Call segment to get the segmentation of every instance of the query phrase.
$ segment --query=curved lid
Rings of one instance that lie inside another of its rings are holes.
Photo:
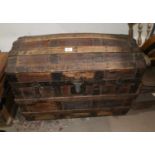
[[[12,48],[10,52],[10,55],[34,55],[49,54],[58,53],[73,52],[77,53],[98,52],[122,52],[139,51],[139,49],[134,41],[132,45],[128,42],[128,36],[126,35],[103,34],[97,33],[71,33],[69,34],[57,34],[49,35],[33,36],[29,36],[21,37],[15,42],[14,43]]]
[[[74,34],[59,34],[38,36],[22,37],[17,40],[13,45],[12,49],[9,54],[9,62],[7,68],[7,72],[11,73],[28,72],[48,72],[71,71],[75,71],[100,70],[104,70],[109,69],[107,70],[118,69],[135,69],[135,65],[138,68],[145,68],[145,62],[142,53],[139,52],[139,48],[134,44],[130,45],[128,41],[128,36],[126,35],[97,34],[96,33],[78,33]]]

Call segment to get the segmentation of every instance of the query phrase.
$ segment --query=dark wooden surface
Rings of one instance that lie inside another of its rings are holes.
[[[6,53],[1,53],[0,51],[0,126],[5,125],[10,125],[12,121],[12,119],[15,115],[16,111],[16,105],[14,103],[14,99],[13,94],[11,90],[11,89],[7,83],[6,78],[5,70],[7,63],[8,58],[8,54]]]
[[[143,45],[141,48],[143,52],[147,55],[149,56],[147,57],[149,57],[151,61],[151,65],[154,66],[155,66],[155,35],[152,35]]]
[[[4,89],[5,75],[5,68],[7,64],[7,60],[8,56],[7,53],[0,52],[0,97],[2,100]]]

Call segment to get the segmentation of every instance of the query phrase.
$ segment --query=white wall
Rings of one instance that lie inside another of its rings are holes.
[[[3,51],[8,51],[11,49],[12,45],[12,44],[18,37],[28,35],[34,35],[47,34],[62,33],[66,33],[87,32],[106,33],[123,34],[127,34],[128,32],[128,25],[124,23],[114,24],[99,24],[101,23],[95,24],[90,23],[84,24],[85,23],[79,24],[81,23],[75,24],[51,24],[53,23],[49,24],[5,24],[1,23],[0,26],[0,50]]]

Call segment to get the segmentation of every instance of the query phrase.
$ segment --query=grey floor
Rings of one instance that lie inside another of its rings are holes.
[[[75,121],[67,127],[62,130],[63,131],[96,131],[100,132],[105,131],[155,131],[155,120],[154,122],[155,114],[155,110],[152,109],[151,111],[131,111],[125,116],[117,116],[119,117],[113,116],[103,117],[84,119],[86,120],[79,119],[76,121]]]
[[[108,131],[106,132],[117,131],[155,131],[155,119],[154,121],[155,115],[155,107],[150,109],[144,110],[131,110],[127,115],[123,116],[111,116],[101,117],[87,118],[67,119],[58,120],[42,121],[29,122],[21,120],[14,120],[14,124],[10,127],[0,128],[1,129],[3,129],[7,131],[39,131],[41,132],[46,131],[55,132],[59,131],[66,132],[96,132],[103,132]]]

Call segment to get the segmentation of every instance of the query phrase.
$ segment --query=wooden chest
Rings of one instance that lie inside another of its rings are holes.
[[[37,36],[29,37],[21,37],[14,43],[11,51],[10,51],[7,69],[7,77],[11,85],[15,97],[15,101],[20,107],[23,115],[29,120],[44,119],[48,119],[80,117],[94,116],[111,115],[119,115],[127,113],[130,108],[132,100],[136,97],[144,70],[146,66],[145,61],[142,54],[137,47],[135,42],[133,41],[132,45],[128,43],[128,36],[120,35],[92,34],[58,34],[56,35]]]

